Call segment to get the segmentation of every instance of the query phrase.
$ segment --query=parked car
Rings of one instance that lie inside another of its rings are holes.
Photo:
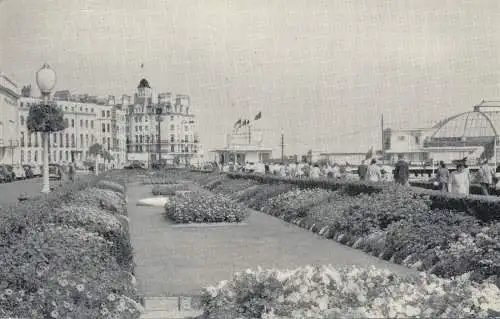
[[[61,165],[57,164],[49,164],[49,179],[58,180],[62,179],[63,171],[63,169]]]
[[[25,179],[26,177],[26,173],[24,169],[21,165],[17,164],[13,164],[15,165],[12,165],[12,168],[16,179]]]
[[[2,183],[14,181],[13,180],[12,170],[11,172],[6,165],[0,165],[0,175],[1,181]]]
[[[139,161],[133,161],[129,163],[128,163],[123,167],[126,169],[145,169],[145,164]]]
[[[10,173],[11,175],[11,180],[14,181],[17,179],[17,176],[15,171],[12,165],[10,165],[6,164],[5,166]]]

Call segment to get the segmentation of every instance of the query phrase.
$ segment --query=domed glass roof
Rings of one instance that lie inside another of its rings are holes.
[[[138,88],[150,88],[149,83],[144,77],[140,82]]]
[[[462,113],[444,120],[435,132],[431,138],[467,138],[492,137],[496,136],[499,131],[500,133],[500,111],[471,111],[469,112]]]

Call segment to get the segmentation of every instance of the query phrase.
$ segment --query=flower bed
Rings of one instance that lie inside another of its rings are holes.
[[[49,194],[37,197],[14,206],[3,207],[0,212],[0,317],[37,318],[139,318],[142,308],[138,303],[139,297],[134,285],[132,251],[129,239],[124,185],[102,179],[113,177],[105,172],[97,178],[91,176]]]
[[[204,192],[194,192],[179,196],[174,196],[165,206],[165,214],[167,218],[177,223],[212,223],[223,222],[238,223],[243,221],[248,215],[248,210],[244,207],[235,203],[225,196],[219,194],[215,195]]]
[[[222,179],[222,184],[229,180],[229,185],[225,187],[219,186],[213,188],[215,192],[227,193],[252,208],[257,209],[308,229],[320,235],[391,261],[410,267],[429,272],[445,278],[470,273],[472,280],[481,282],[489,278],[500,286],[500,233],[498,222],[486,222],[469,213],[444,209],[433,209],[435,204],[428,192],[412,188],[403,188],[392,185],[384,185],[382,191],[365,193],[352,191],[340,188],[333,192],[323,189],[304,187],[276,179],[270,184],[246,184],[251,186],[238,192],[227,191],[233,185],[245,185],[240,181],[245,178],[238,174],[238,178]]]
[[[487,196],[473,195],[465,196],[448,193],[415,187],[411,187],[413,192],[428,196],[432,203],[432,208],[449,209],[453,209],[463,211],[480,219],[486,222],[494,220],[500,220],[500,198],[495,196]],[[390,192],[393,187],[393,183],[381,183],[375,184],[367,182],[356,182],[326,179],[299,179],[287,178],[271,175],[266,175],[235,173],[229,173],[226,177],[234,179],[251,179],[259,182],[268,184],[285,183],[296,186],[300,188],[320,188],[333,191],[338,190],[349,195],[368,194],[379,193],[385,191]]]
[[[250,270],[235,274],[231,280],[221,282],[218,286],[205,288],[202,297],[202,304],[206,318],[319,318],[403,318],[414,317],[437,318],[486,318],[500,315],[500,290],[496,286],[489,283],[478,284],[470,281],[466,275],[449,281],[422,273],[418,275],[398,276],[386,270],[349,268],[336,269],[331,266],[309,266],[292,270]]]
[[[183,184],[172,184],[168,185],[155,185],[152,190],[152,194],[154,195],[173,196],[175,195],[177,191],[184,191],[189,190],[187,186]]]

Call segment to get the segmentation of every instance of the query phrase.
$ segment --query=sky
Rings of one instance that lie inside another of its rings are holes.
[[[225,136],[239,117],[253,118],[260,110],[263,116],[254,126],[264,132],[264,145],[273,149],[274,156],[280,156],[280,133],[284,134],[286,154],[303,154],[309,149],[333,152],[365,152],[372,146],[380,146],[380,118],[383,114],[385,127],[404,128],[426,127],[453,114],[469,110],[482,99],[500,99],[500,0],[345,0],[341,1],[299,0],[171,0],[105,0],[0,0],[0,69],[22,84],[35,84],[35,72],[47,61],[58,74],[57,90],[96,95],[133,95],[141,78],[146,77],[155,91],[190,95],[193,110],[198,118],[198,128],[205,150],[225,145]]]

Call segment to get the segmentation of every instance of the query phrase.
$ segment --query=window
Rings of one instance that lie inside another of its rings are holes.
[[[89,137],[87,133],[85,136],[86,143],[85,144],[86,147],[90,146],[89,145]]]
[[[68,109],[68,106],[65,106],[65,110],[67,113]]]
[[[400,141],[404,141],[405,140],[405,136],[398,136],[398,140]]]
[[[82,134],[80,134],[80,147],[83,147],[84,145],[84,135]]]
[[[186,107],[186,114],[189,114],[189,107]]]
[[[85,108],[85,112],[88,112],[88,108]]]
[[[35,145],[33,146],[38,147],[39,146],[38,139],[38,132],[36,132],[34,133],[35,139]]]
[[[188,131],[189,129],[187,125],[185,125],[184,128],[185,131]]]
[[[107,132],[110,132],[110,124],[107,124]]]
[[[104,123],[102,123],[102,132],[106,132],[106,127]]]
[[[189,139],[188,140],[188,135],[185,135],[185,141],[183,141],[187,143]]]
[[[109,117],[110,117],[110,113],[109,109],[106,113],[106,116]]]
[[[80,112],[84,111],[83,110],[83,109],[80,105]]]
[[[60,147],[63,147],[64,146],[63,141],[64,143],[63,138],[63,133],[60,133],[59,135],[59,139]],[[62,156],[59,157],[62,158]]]
[[[174,135],[171,135],[170,137],[170,141],[173,143],[175,140]]]
[[[23,102],[21,102],[20,105],[21,109],[23,106]]]
[[[75,147],[75,135],[73,134],[71,134],[71,146],[74,147]]]
[[[416,144],[420,144],[420,136],[415,136],[415,142]]]
[[[24,160],[24,150],[21,150],[20,155],[21,159],[21,163],[22,163],[26,162]]]
[[[23,147],[25,146],[25,139],[24,132],[21,132],[20,141],[20,146]]]
[[[69,152],[67,151],[65,151],[65,156],[67,162],[69,159]]]
[[[83,121],[81,118],[80,123],[80,127],[83,128]]]
[[[104,119],[105,115],[105,113],[104,109],[101,113],[101,114]]]
[[[175,130],[175,126],[173,124],[171,125],[170,126],[170,130],[173,130],[171,131]]]
[[[67,118],[64,119],[65,126],[66,128],[69,127],[69,122]]]
[[[66,136],[66,148],[69,148],[69,135],[67,132],[65,138]]]
[[[87,129],[89,125],[89,121],[87,120],[85,120],[85,126]]]
[[[94,127],[94,124],[93,120],[91,120],[90,125],[91,129],[95,128]]]
[[[63,152],[61,149],[59,152],[59,160],[62,160],[63,156]]]
[[[31,156],[31,152],[30,149],[27,153],[27,162],[30,163],[31,163],[31,159],[32,161]]]
[[[94,110],[95,109],[91,108],[91,113],[94,113]]]
[[[107,149],[110,150],[111,148],[110,138],[108,136],[107,141]]]
[[[174,116],[171,116],[170,119],[172,122],[174,120]]]
[[[24,116],[21,116],[20,119],[20,124],[24,126]]]
[[[175,152],[175,150],[174,145],[171,145],[171,152]]]
[[[57,161],[57,156],[56,158],[57,152],[55,151],[53,151],[53,160],[56,161]]]
[[[106,143],[106,139],[104,136],[102,139],[102,144],[105,145]]]
[[[34,154],[34,161],[37,162],[38,162],[38,151],[35,151]]]

